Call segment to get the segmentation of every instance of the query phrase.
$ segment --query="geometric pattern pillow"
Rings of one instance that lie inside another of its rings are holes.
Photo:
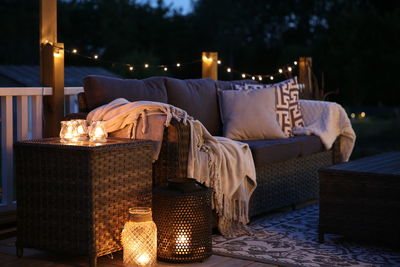
[[[288,136],[292,136],[292,128],[295,126],[300,126],[304,127],[304,123],[299,103],[298,104],[299,96],[299,85],[297,81],[297,77],[295,77],[285,81],[274,84],[264,84],[260,85],[248,84],[245,85],[245,89],[248,90],[259,89],[271,87],[275,87],[276,99],[276,110],[277,120],[283,132]]]

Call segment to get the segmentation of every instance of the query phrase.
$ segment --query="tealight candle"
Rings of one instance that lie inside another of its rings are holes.
[[[106,140],[107,136],[108,136],[103,123],[102,121],[97,121],[91,124],[89,132],[90,141],[93,142],[106,142]]]

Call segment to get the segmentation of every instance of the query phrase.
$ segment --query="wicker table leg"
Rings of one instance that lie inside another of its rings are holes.
[[[96,255],[94,256],[89,256],[89,266],[92,267],[97,267],[97,257]]]
[[[324,231],[323,233],[320,229],[318,232],[318,239],[319,243],[324,243]]]
[[[22,258],[23,256],[23,247],[16,246],[16,254],[18,258]]]

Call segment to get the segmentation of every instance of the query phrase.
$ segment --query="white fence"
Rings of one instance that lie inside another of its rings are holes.
[[[19,87],[15,88],[5,87],[0,88],[1,106],[1,188],[0,211],[12,210],[16,208],[14,191],[15,186],[13,154],[13,144],[16,138],[18,140],[35,139],[42,138],[43,112],[43,96],[52,94],[52,87]],[[65,87],[64,91],[65,97],[65,114],[78,112],[77,98],[77,94],[84,91],[82,87]]]

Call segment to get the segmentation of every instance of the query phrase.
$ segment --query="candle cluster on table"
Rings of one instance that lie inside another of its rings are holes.
[[[59,135],[61,142],[68,143],[72,143],[81,141],[85,141],[89,139],[90,142],[106,142],[107,134],[103,122],[99,121],[93,123],[88,127],[86,120],[80,119],[77,120],[61,121],[61,129]]]

